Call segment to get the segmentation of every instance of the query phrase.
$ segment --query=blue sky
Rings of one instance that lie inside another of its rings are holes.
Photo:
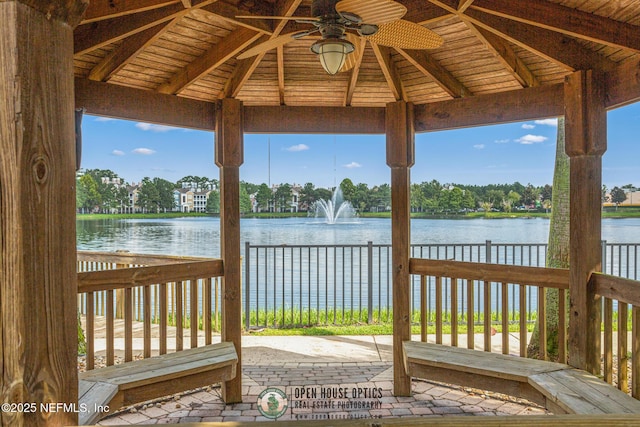
[[[443,183],[479,184],[522,182],[537,185],[551,184],[552,179],[557,127],[554,120],[543,120],[416,135],[416,163],[411,172],[413,182],[437,180]],[[330,187],[348,177],[356,184],[362,182],[370,186],[390,182],[390,172],[385,163],[385,135],[280,135],[246,134],[245,139],[245,162],[241,169],[241,179],[255,183],[299,183],[311,182],[320,187]],[[214,163],[213,146],[213,133],[95,117],[87,114],[83,120],[83,144],[82,167],[86,169],[111,169],[128,182],[138,182],[146,176],[176,181],[187,174],[218,178],[218,170]],[[608,188],[630,184],[640,187],[640,103],[608,112],[608,149],[603,159],[603,182]],[[269,146],[271,164],[269,177]]]

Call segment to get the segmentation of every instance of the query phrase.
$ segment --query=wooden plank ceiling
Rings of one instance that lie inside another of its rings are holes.
[[[351,70],[331,76],[322,69],[317,57],[309,51],[310,41],[299,40],[248,59],[238,60],[237,56],[248,48],[278,35],[310,28],[309,24],[280,20],[242,19],[237,15],[269,15],[310,17],[311,0],[110,0],[91,2],[84,19],[75,31],[75,76],[79,78],[210,102],[225,97],[235,97],[248,106],[337,106],[380,107],[395,99],[424,104],[562,82],[565,76],[577,69],[609,70],[626,61],[638,60],[640,53],[640,3],[636,0],[397,0],[409,9],[404,19],[424,25],[442,37],[445,43],[437,49],[423,51],[402,50],[378,46],[360,37],[364,49]]]

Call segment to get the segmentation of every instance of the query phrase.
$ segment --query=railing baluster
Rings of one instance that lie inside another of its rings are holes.
[[[613,378],[613,300],[609,298],[603,298],[604,309],[603,312],[604,334],[603,344],[604,360],[603,359],[604,365],[603,367],[604,371],[604,379],[607,383],[612,384]]]
[[[106,347],[107,366],[113,365],[115,357],[114,350],[114,292],[110,290],[106,292],[107,299],[106,297]]]
[[[212,278],[206,278],[203,282],[203,326],[205,337],[205,345],[210,345],[212,342]],[[250,316],[247,314],[247,318]]]
[[[442,344],[443,328],[443,308],[442,285],[442,277],[438,276],[436,279],[436,290],[435,288],[436,296],[436,315],[436,344]]]
[[[637,399],[640,399],[640,379],[638,373],[640,373],[640,307],[632,306],[632,396]]]
[[[458,287],[457,278],[451,278],[451,345],[457,348],[458,344]]]
[[[628,305],[625,303],[619,303],[618,306],[618,388],[625,392],[629,392],[628,369],[628,310]]]
[[[484,322],[484,351],[491,352],[491,338],[492,334],[491,327],[491,322],[492,318],[491,313],[491,282],[485,280],[483,283],[484,296],[483,294],[484,301],[483,308],[484,314],[483,318]]]
[[[132,332],[133,316],[133,309],[134,311],[133,302],[133,288],[129,287],[124,289],[124,351],[124,358],[125,362],[131,361],[133,360],[132,353],[133,336]]]
[[[167,324],[169,312],[168,308],[169,308],[168,304],[167,291],[168,283],[161,283],[159,289],[159,354],[167,354]]]
[[[520,357],[527,357],[527,322],[526,299],[526,285],[520,285],[519,288],[520,315],[519,323],[520,325]]]
[[[151,303],[151,285],[143,286],[143,323],[143,339],[144,343],[143,350],[143,357],[147,358],[151,357],[151,314],[152,310]]]
[[[502,333],[502,353],[506,355],[506,354],[510,354],[509,331],[509,311],[508,288],[508,283],[501,282],[502,309],[501,311]]]
[[[420,279],[420,321],[421,339],[422,343],[427,341],[427,317],[426,296],[427,292],[426,285],[426,276],[421,274]]]
[[[85,327],[86,331],[85,335],[86,341],[86,369],[90,370],[94,369],[95,347],[95,336],[94,296],[94,292],[88,292],[86,295],[86,306]]]
[[[176,281],[174,285],[175,287],[176,304],[175,321],[175,327],[176,331],[175,343],[176,351],[182,351],[183,349],[183,286],[183,281]]]
[[[190,343],[190,347],[194,348],[198,347],[198,324],[199,320],[198,309],[198,288],[197,290],[198,283],[198,279],[190,279],[190,293],[189,297],[190,317],[190,332],[191,336]]]
[[[474,281],[470,279],[467,279],[467,349],[475,349],[475,335],[474,331],[475,325],[474,300]]]

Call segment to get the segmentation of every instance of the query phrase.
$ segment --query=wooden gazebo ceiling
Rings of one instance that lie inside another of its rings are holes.
[[[424,25],[445,39],[442,47],[427,51],[406,51],[378,46],[366,41],[362,56],[352,70],[331,77],[322,68],[308,41],[295,41],[261,55],[238,61],[236,56],[249,47],[275,36],[310,27],[293,21],[238,19],[237,15],[265,15],[310,16],[311,0],[92,0],[81,24],[75,30],[75,76],[79,78],[210,102],[227,97],[237,98],[247,106],[334,106],[379,107],[395,99],[421,104],[559,83],[571,72],[579,69],[608,70],[625,61],[638,60],[640,53],[640,3],[636,0],[397,0],[409,9],[404,19]]]

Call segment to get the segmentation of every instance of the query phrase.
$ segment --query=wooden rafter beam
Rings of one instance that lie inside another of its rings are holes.
[[[81,22],[82,24],[124,16],[163,7],[171,4],[178,3],[178,0],[137,0],[139,1],[114,0],[106,1],[91,1]]]
[[[76,78],[75,83],[75,105],[79,108],[85,108],[88,114],[132,120],[210,131],[215,131],[215,103],[200,101],[112,84]]]
[[[190,63],[175,75],[167,82],[163,84],[158,88],[158,92],[168,94],[176,94],[206,74],[210,72],[234,57],[241,51],[261,36],[260,34],[246,28],[240,27],[232,32],[226,37],[194,61]]]
[[[284,64],[284,46],[279,46],[276,51],[277,57],[277,63],[278,85],[278,89],[279,95],[280,105],[285,105],[285,87]]]
[[[360,44],[356,48],[353,54],[359,55],[355,59],[355,64],[350,71],[349,81],[345,95],[344,106],[350,106],[352,102],[353,96],[357,83],[361,65],[364,56],[364,52],[366,44],[366,39],[359,37],[356,43]]]
[[[520,83],[524,87],[531,87],[538,86],[539,82],[537,78],[522,60],[518,56],[510,45],[505,40],[485,29],[476,26],[472,23],[465,20],[468,28],[476,35],[504,66]]]
[[[246,15],[246,13],[235,6],[222,1],[216,1],[216,2],[202,7],[201,9],[208,12],[225,21],[231,24],[244,27],[266,34],[271,34],[272,30],[268,21],[257,19],[237,19],[236,17],[240,15]]]
[[[424,75],[430,78],[453,98],[459,98],[472,95],[470,91],[457,79],[429,55],[422,51],[396,49],[396,51],[415,67]]]
[[[473,4],[474,0],[459,0],[457,8],[458,11],[462,13]]]
[[[465,18],[474,24],[503,38],[504,39],[555,63],[569,71],[584,69],[592,69],[607,70],[613,68],[616,64],[599,54],[586,48],[571,37],[549,30],[522,23],[513,26],[513,21],[470,8],[465,14]]]
[[[476,96],[414,106],[415,124],[416,132],[423,132],[454,129],[537,119],[562,116],[564,112],[563,84],[556,84]]]
[[[392,54],[390,48],[370,42],[373,51],[390,90],[396,100],[408,100],[400,78],[397,72],[397,70],[392,58]]]
[[[249,79],[264,57],[267,52],[264,52],[255,56],[239,62],[236,67],[231,79],[228,80],[221,94],[221,97],[231,97],[235,98],[245,84]],[[274,9],[274,16],[293,16],[302,1],[303,0],[287,0],[278,3]],[[256,44],[272,39],[280,35],[282,31],[289,22],[285,20],[281,20],[275,26],[271,35],[267,37],[262,37]]]
[[[95,81],[108,81],[111,76],[115,74],[138,56],[141,52],[158,38],[167,24],[161,23],[153,27],[127,38],[116,48],[104,57],[90,72],[88,78]]]
[[[423,0],[401,0],[400,2],[408,9],[407,13],[403,18],[403,19],[423,25],[438,22],[448,18],[452,15],[450,12],[438,6]]]
[[[509,0],[476,0],[471,7],[474,9],[545,29],[555,31],[569,36],[588,40],[593,42],[630,50],[640,53],[640,39],[639,35],[640,27],[558,4],[542,0],[520,0],[516,2]]]

